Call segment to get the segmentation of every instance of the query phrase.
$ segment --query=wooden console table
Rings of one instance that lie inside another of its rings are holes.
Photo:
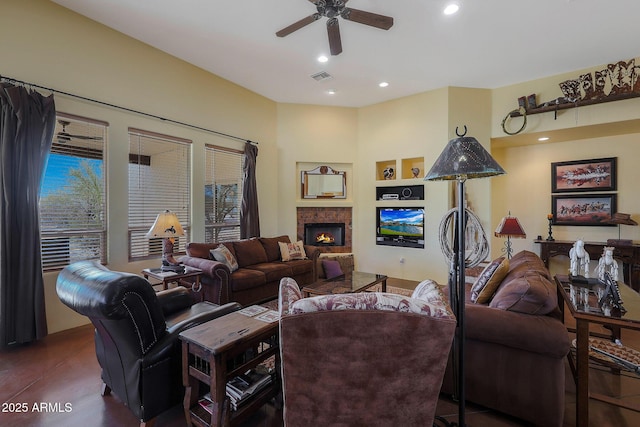
[[[634,244],[627,246],[615,246],[614,254],[614,258],[623,262],[623,281],[637,292],[640,292],[640,245]],[[533,241],[541,246],[540,256],[548,269],[549,265],[549,258],[556,256],[568,256],[571,249],[575,241],[553,240],[555,241],[539,240]],[[605,242],[585,242],[585,248],[589,254],[591,260],[597,262],[602,255],[603,247],[608,246]]]

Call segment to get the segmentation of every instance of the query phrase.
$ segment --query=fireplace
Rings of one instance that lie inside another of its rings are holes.
[[[308,245],[321,246],[345,246],[345,223],[304,223],[304,243]]]

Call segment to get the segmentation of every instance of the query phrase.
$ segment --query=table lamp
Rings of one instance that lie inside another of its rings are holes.
[[[494,235],[497,237],[506,237],[505,246],[501,251],[506,254],[508,259],[511,258],[513,251],[510,238],[526,238],[526,234],[523,229],[517,218],[509,213],[507,216],[503,217],[495,231]]]
[[[465,307],[465,234],[466,225],[465,206],[465,181],[469,179],[489,177],[506,173],[503,169],[474,137],[466,137],[466,125],[464,132],[461,136],[456,128],[457,138],[450,140],[423,180],[456,180],[458,185],[457,195],[458,201],[456,241],[452,263],[452,271],[455,277],[450,276],[449,282],[450,294],[450,302],[457,320],[456,334],[454,340],[454,357],[458,359],[453,364],[456,378],[457,396],[459,401],[458,416],[458,427],[465,427],[464,343],[465,337],[464,317]]]
[[[176,214],[166,209],[165,211],[158,214],[154,223],[146,235],[147,238],[163,238],[163,245],[162,266],[164,267],[180,265],[173,256],[175,237],[184,236],[185,234]]]

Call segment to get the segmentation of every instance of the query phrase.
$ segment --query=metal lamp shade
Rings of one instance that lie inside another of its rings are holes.
[[[503,169],[474,137],[459,137],[449,141],[447,145],[433,165],[423,180],[463,180],[476,178],[488,177],[507,173]]]

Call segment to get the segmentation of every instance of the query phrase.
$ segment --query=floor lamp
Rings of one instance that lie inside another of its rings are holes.
[[[458,426],[465,427],[465,394],[464,351],[465,329],[464,321],[465,305],[465,268],[466,264],[465,241],[466,218],[465,211],[465,183],[467,179],[489,177],[506,173],[474,137],[466,137],[466,125],[465,130],[461,136],[456,128],[457,138],[450,140],[423,180],[429,181],[438,180],[457,180],[457,211],[453,261],[449,284],[450,292],[450,302],[457,320],[456,334],[454,340],[454,368],[459,404]]]

